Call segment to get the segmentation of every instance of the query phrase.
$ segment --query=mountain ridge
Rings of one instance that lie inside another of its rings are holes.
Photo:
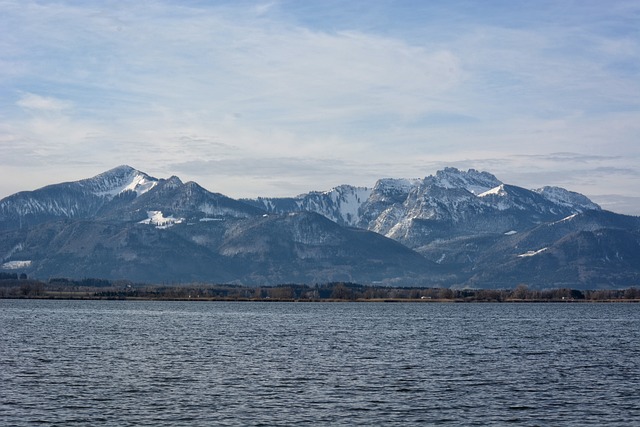
[[[640,249],[640,218],[607,212],[583,195],[558,187],[548,186],[531,190],[502,182],[489,172],[448,168],[421,179],[381,178],[372,188],[341,185],[326,191],[314,191],[289,198],[233,199],[174,176],[165,179],[153,177],[124,164],[88,179],[45,186],[30,192],[20,192],[0,200],[0,270],[23,270],[35,277],[59,276],[121,278],[154,281],[204,281],[259,285],[268,285],[286,282],[313,283],[338,280],[393,285],[494,288],[525,283],[541,289],[555,283],[579,288],[629,286],[640,282],[640,263],[635,262]]]

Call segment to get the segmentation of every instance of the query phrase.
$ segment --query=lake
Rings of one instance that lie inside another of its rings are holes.
[[[0,426],[58,425],[127,426],[296,425],[598,425],[640,425],[640,304],[537,304],[349,303],[204,302],[0,300]]]

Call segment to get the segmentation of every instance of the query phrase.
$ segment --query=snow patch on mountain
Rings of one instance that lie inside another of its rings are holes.
[[[540,249],[535,251],[527,251],[526,253],[520,254],[517,256],[522,258],[525,257],[530,257],[535,256],[549,249],[545,247],[545,248]]]
[[[165,229],[174,225],[184,222],[185,218],[176,218],[172,216],[165,217],[162,211],[147,211],[148,218],[139,222],[141,224],[146,224],[155,225],[159,229]]]
[[[480,198],[487,199],[489,198],[494,199],[490,202],[488,202],[491,206],[500,211],[504,211],[515,206],[508,198],[510,194],[506,191],[504,183],[498,186],[477,195]]]
[[[549,225],[552,225],[564,222],[569,221],[577,216],[578,215],[577,213],[568,216],[558,221],[553,222]]]
[[[140,174],[131,177],[130,182],[125,182],[118,186],[105,191],[96,192],[95,194],[101,196],[106,196],[113,197],[125,191],[135,191],[138,196],[147,192],[157,185],[157,180],[150,180],[147,176]]]
[[[498,186],[479,194],[478,193],[478,197],[485,197],[491,195],[505,196],[507,194],[505,190],[504,184],[502,184]]]
[[[355,226],[359,223],[361,216],[361,207],[369,198],[373,190],[365,187],[357,187],[349,185],[341,185],[324,192],[316,191],[299,195],[293,198],[261,198],[251,201],[253,205],[258,206],[270,213],[282,214],[293,212],[312,212],[317,213],[341,225]]]
[[[202,204],[198,207],[198,210],[206,215],[213,217],[223,217],[227,216],[239,218],[248,218],[250,213],[242,212],[232,208],[206,202]]]
[[[30,260],[14,260],[1,264],[0,268],[8,270],[13,270],[18,269],[25,268],[29,267],[32,263],[32,261]]]
[[[322,193],[324,197],[319,198],[317,201],[310,200],[310,204],[315,205],[313,211],[324,215],[336,222],[341,222],[354,227],[360,219],[359,210],[362,205],[371,195],[372,189],[361,187],[355,187],[347,185],[343,185]]]

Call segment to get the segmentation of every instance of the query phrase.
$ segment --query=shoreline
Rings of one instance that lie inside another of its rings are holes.
[[[520,299],[486,300],[467,298],[457,298],[451,299],[441,298],[437,299],[407,298],[375,298],[341,299],[337,298],[299,299],[277,298],[247,298],[195,297],[191,298],[171,297],[156,297],[122,296],[118,297],[110,296],[82,295],[68,295],[13,296],[0,296],[0,300],[41,300],[78,301],[82,300],[91,301],[153,301],[164,302],[168,301],[177,302],[226,302],[259,303],[384,303],[422,303],[426,304],[453,303],[469,304],[474,303],[494,303],[517,304],[532,303],[537,304],[548,303],[559,304],[563,303],[572,304],[577,303],[581,304],[590,303],[626,303],[631,304],[640,303],[640,299],[540,299]]]

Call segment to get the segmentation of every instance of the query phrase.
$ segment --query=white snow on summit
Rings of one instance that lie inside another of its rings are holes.
[[[485,197],[491,195],[498,195],[502,196],[506,195],[506,192],[503,184],[502,184],[498,186],[479,194],[478,193],[478,197]]]
[[[374,191],[385,193],[391,190],[398,190],[399,192],[408,193],[415,187],[419,185],[423,181],[419,179],[393,178],[382,178],[377,181],[374,188]]]
[[[145,176],[140,174],[132,177],[130,181],[126,182],[119,186],[105,191],[95,193],[96,195],[105,196],[109,196],[113,197],[125,191],[130,190],[135,191],[138,196],[145,193],[150,190],[156,185],[157,185],[157,181],[148,179],[149,178]]]
[[[504,184],[503,184],[477,195],[480,198],[485,198],[489,196],[498,196],[499,198],[493,201],[493,206],[498,210],[502,211],[515,207],[514,203],[508,199],[509,194],[506,190]]]
[[[449,167],[436,173],[435,177],[428,177],[427,179],[431,178],[438,186],[449,189],[454,188],[463,188],[475,195],[478,195],[498,186],[502,184],[495,176],[487,172],[480,172],[474,169],[470,169],[466,172],[453,168]]]
[[[592,210],[601,210],[600,206],[594,203],[587,197],[579,193],[573,192],[560,187],[546,186],[541,188],[532,190],[541,195],[552,202],[559,205],[570,207],[577,209]]]
[[[120,166],[113,169],[86,180],[79,181],[79,184],[98,196],[102,196],[111,198],[125,191],[135,191],[138,196],[147,192],[157,185],[158,180],[128,166]]]

